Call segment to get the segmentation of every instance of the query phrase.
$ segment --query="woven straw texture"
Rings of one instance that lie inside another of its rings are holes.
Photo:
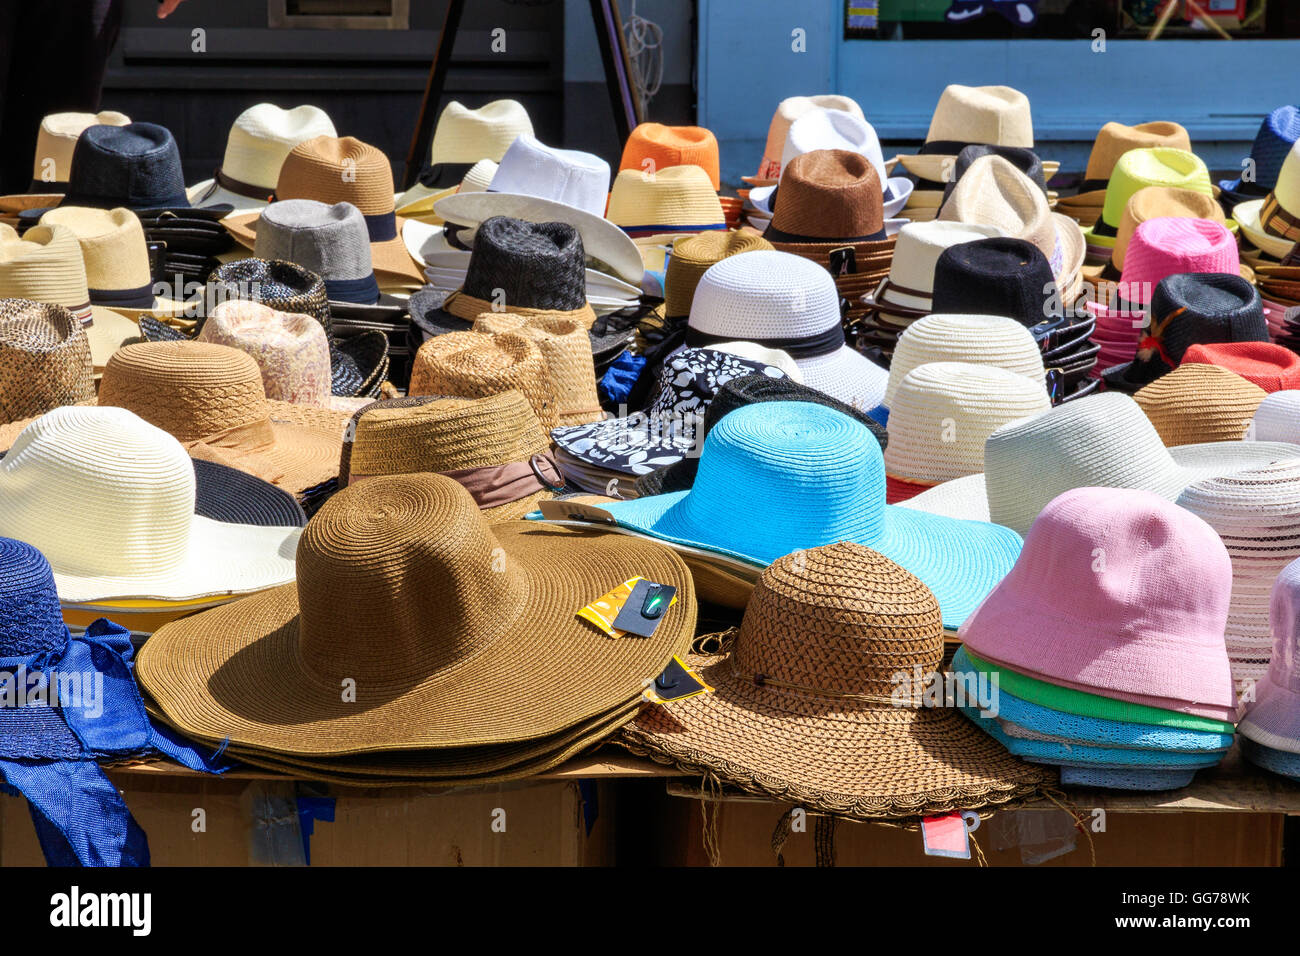
[[[67,226],[36,226],[28,230],[20,240],[11,227],[0,225],[0,298],[18,297],[59,304],[74,309],[89,306],[89,292],[81,250],[76,235]]]
[[[1244,736],[1262,745],[1300,755],[1300,653],[1300,576],[1300,561],[1293,561],[1284,568],[1272,587],[1270,605],[1270,621],[1273,639],[1273,646],[1266,679],[1258,685],[1255,702],[1248,707],[1239,730]]]
[[[649,227],[668,227],[660,231],[673,231],[691,228],[702,229],[718,229],[725,225],[725,215],[709,174],[697,165],[679,165],[655,170],[652,176],[640,169],[624,169],[616,176],[610,196],[606,218],[625,229],[645,231]]]
[[[754,233],[713,231],[680,238],[674,244],[665,269],[665,315],[669,317],[681,317],[689,315],[696,287],[707,268],[729,256],[753,251],[772,250],[771,243]]]
[[[95,397],[89,342],[78,320],[64,308],[23,299],[0,299],[0,422],[7,423],[39,415],[56,407],[93,401]]]
[[[362,213],[350,203],[342,202],[331,205],[307,199],[283,199],[267,205],[260,217],[254,249],[255,256],[266,259],[288,261],[320,276],[325,280],[362,280],[373,276],[369,235]]]
[[[785,237],[813,240],[841,241],[874,236],[884,228],[881,180],[870,161],[860,154],[841,149],[812,151],[792,159],[782,174],[777,203],[770,229],[769,239]]]
[[[559,222],[537,223],[497,216],[484,221],[479,227],[461,290],[467,296],[506,306],[561,311],[577,310],[586,305],[585,253],[581,236],[573,226]]]
[[[751,178],[753,186],[775,183],[779,176],[788,131],[793,122],[804,114],[816,109],[835,109],[847,111],[859,119],[863,118],[863,111],[856,101],[846,96],[830,94],[790,97],[780,102],[772,117],[761,161],[755,177]]]
[[[893,705],[894,674],[933,673],[943,657],[942,625],[936,600],[920,581],[889,560],[862,546],[840,543],[782,558],[765,570],[747,608],[743,623],[720,656],[691,655],[687,659],[714,693],[645,709],[624,731],[623,746],[687,770],[708,773],[747,791],[857,818],[907,817],[989,806],[1029,795],[1050,777],[1017,760],[969,726],[954,711]]]
[[[1212,195],[1212,187],[1208,171],[1204,163],[1190,151],[1164,147],[1134,149],[1122,154],[1113,167],[1107,187],[1099,227],[1103,224],[1113,230],[1119,226],[1124,210],[1132,196],[1139,190],[1151,186],[1174,187]]]
[[[712,191],[720,190],[719,149],[715,135],[708,129],[695,126],[669,126],[658,123],[641,123],[632,130],[624,147],[618,170],[634,170],[638,172],[656,172],[679,166],[697,166],[708,175]]]
[[[548,379],[556,398],[556,424],[560,427],[592,423],[603,419],[604,415],[599,403],[594,362],[588,334],[580,323],[571,319],[537,315],[525,316],[509,313],[487,312],[475,319],[473,330],[489,334],[515,332],[533,341],[539,348],[545,361]]]
[[[544,356],[536,343],[518,331],[492,335],[469,331],[448,333],[431,339],[422,345],[414,357],[409,395],[441,395],[468,398],[480,398],[516,389],[525,396],[543,426],[548,432],[558,424],[557,403]]]
[[[111,210],[101,210],[82,207],[58,207],[41,216],[40,224],[48,226],[62,225],[70,229],[79,241],[88,287],[103,293],[153,286],[145,234],[139,218],[129,209],[119,207]]]
[[[431,145],[430,163],[472,164],[484,159],[499,161],[515,138],[521,135],[533,135],[533,126],[524,105],[513,99],[498,99],[473,110],[456,101],[450,101],[440,114]]]
[[[173,725],[200,739],[292,754],[337,754],[498,744],[546,737],[626,702],[677,653],[686,651],[696,622],[696,600],[688,569],[669,549],[615,534],[543,528],[530,522],[487,526],[468,493],[451,479],[432,474],[374,478],[344,489],[326,503],[302,535],[297,584],[164,626],[149,639],[136,664],[140,680]],[[612,641],[575,616],[576,609],[636,574],[677,588],[677,598],[650,639]],[[356,681],[358,704],[342,701],[338,682],[347,676]],[[564,694],[538,695],[543,682],[567,689]]]
[[[1111,255],[1111,261],[1114,268],[1123,269],[1128,247],[1138,226],[1149,220],[1159,218],[1183,218],[1204,219],[1226,225],[1226,220],[1221,206],[1212,196],[1193,190],[1183,188],[1150,186],[1138,190],[1125,206]]]
[[[996,227],[933,220],[928,222],[905,224],[897,234],[895,247],[890,264],[889,284],[871,297],[881,313],[888,313],[891,306],[905,310],[930,312],[936,264],[942,252],[951,246],[1001,235],[1001,230]]]
[[[287,110],[269,103],[260,103],[248,108],[236,118],[228,134],[221,171],[231,179],[264,189],[269,193],[275,190],[281,168],[290,151],[300,143],[319,136],[335,137],[336,131],[330,118],[320,108],[310,105],[301,105]]]
[[[1224,368],[1255,384],[1267,393],[1300,388],[1300,355],[1285,347],[1268,342],[1220,342],[1205,344],[1198,343],[1189,347],[1184,355],[1184,364],[1205,364]]]
[[[934,362],[958,362],[1006,369],[1040,384],[1045,375],[1042,353],[1027,328],[1012,319],[999,316],[933,314],[913,322],[899,337],[890,367],[890,374],[883,404],[890,409],[899,386],[908,373],[919,366]]]
[[[1210,365],[1184,364],[1174,371],[1139,389],[1133,397],[1155,427],[1165,445],[1169,447],[1190,444],[1241,440],[1266,393],[1258,386],[1229,371]]]
[[[1177,123],[1162,121],[1143,123],[1131,126],[1112,121],[1106,123],[1097,134],[1086,167],[1084,180],[1104,181],[1110,179],[1116,164],[1122,156],[1130,150],[1162,147],[1190,152],[1192,148],[1189,135],[1184,127]]]
[[[974,87],[952,84],[945,88],[935,109],[925,142],[952,142],[1034,148],[1034,137],[1029,99],[1022,92],[1006,86],[986,86]]]

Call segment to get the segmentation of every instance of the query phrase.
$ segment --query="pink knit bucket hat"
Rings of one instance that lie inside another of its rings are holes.
[[[1224,637],[1232,586],[1232,564],[1224,545],[1209,524],[1153,493],[1130,489],[1079,488],[1063,493],[1050,502],[1031,526],[1016,565],[961,628],[960,635],[973,654],[1044,680],[1105,696],[1222,720],[1235,720],[1235,698]]]

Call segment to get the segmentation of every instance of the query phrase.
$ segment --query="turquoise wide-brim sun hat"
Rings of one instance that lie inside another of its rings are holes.
[[[692,489],[602,505],[620,527],[676,545],[711,551],[761,568],[790,553],[843,541],[861,544],[881,553],[919,578],[937,596],[946,629],[957,628],[1013,566],[1024,542],[1015,531],[989,523],[949,518],[886,505],[885,471],[879,443],[859,421],[832,409],[806,402],[764,402],[740,408],[724,416],[706,437]]]

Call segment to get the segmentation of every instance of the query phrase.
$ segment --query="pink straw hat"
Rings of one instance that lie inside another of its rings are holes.
[[[1265,679],[1256,684],[1256,702],[1250,706],[1238,729],[1243,736],[1262,745],[1291,753],[1300,753],[1300,558],[1286,566],[1278,576],[1271,590],[1270,620],[1273,640],[1272,656]]]
[[[1235,720],[1236,702],[1224,637],[1232,586],[1232,562],[1218,535],[1206,522],[1153,493],[1132,489],[1079,488],[1059,495],[1040,514],[1026,536],[1021,555],[1010,572],[959,630],[971,653],[1043,680],[1104,696],[1222,720]]]

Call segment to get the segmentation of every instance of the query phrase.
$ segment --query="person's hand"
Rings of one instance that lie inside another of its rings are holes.
[[[164,19],[177,9],[184,0],[160,0],[159,6],[157,12],[158,19]]]

